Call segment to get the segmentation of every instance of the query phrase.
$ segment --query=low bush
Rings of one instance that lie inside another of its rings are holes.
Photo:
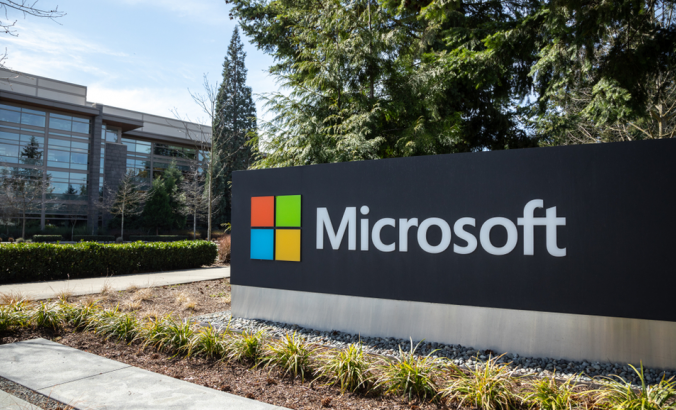
[[[190,238],[185,235],[131,235],[130,238],[131,241],[157,242],[171,242],[188,240]]]
[[[507,410],[515,407],[519,400],[514,391],[516,379],[506,364],[498,364],[498,358],[493,358],[483,363],[473,365],[469,370],[469,374],[458,372],[458,377],[446,388],[442,390],[442,396],[446,397],[453,401],[459,402],[459,407],[471,406],[487,410]]]
[[[115,241],[115,237],[111,235],[74,235],[73,237],[73,241],[78,242],[82,241],[87,242],[113,242]]]
[[[33,238],[33,242],[38,243],[55,242],[64,240],[62,239],[64,238],[60,235],[34,235]]]
[[[602,382],[603,388],[597,391],[600,404],[609,408],[625,410],[672,410],[676,408],[675,397],[676,399],[676,383],[673,378],[666,380],[663,378],[658,384],[652,385],[647,385],[644,374],[643,366],[641,362],[640,371],[631,365],[632,369],[636,372],[640,380],[641,384],[637,390],[632,384],[616,375],[617,380],[609,378],[605,378]]]
[[[376,388],[383,388],[388,393],[399,394],[411,400],[415,397],[425,400],[433,400],[437,398],[437,379],[441,373],[442,365],[442,361],[437,358],[432,356],[434,352],[429,353],[427,356],[420,356],[415,353],[420,343],[414,347],[411,341],[411,347],[408,352],[404,352],[399,347],[399,356],[392,359],[385,359],[385,364],[380,366],[380,376],[376,383]]]
[[[69,279],[171,270],[196,268],[214,263],[217,255],[217,245],[207,241],[184,241],[170,243],[155,243],[101,244],[90,242],[83,242],[75,244],[49,244],[45,243],[8,245],[0,247],[0,283],[24,281]]]
[[[19,238],[14,242],[19,243],[23,243],[25,242],[24,238]]]
[[[555,377],[537,379],[532,381],[526,390],[526,394],[522,399],[523,403],[527,405],[532,409],[549,410],[572,410],[580,407],[580,401],[584,398],[581,393],[576,392],[576,384],[574,379],[570,379],[561,382],[557,381]]]
[[[331,351],[320,358],[321,366],[318,371],[322,376],[334,383],[339,382],[341,390],[341,394],[348,390],[353,392],[361,388],[368,388],[372,381],[372,374],[369,370],[371,366],[370,362],[366,357],[362,345],[352,343],[347,348],[335,351]]]
[[[233,334],[225,346],[227,359],[238,361],[248,361],[257,364],[262,356],[265,337],[263,331],[253,332],[245,330],[242,334],[238,335]]]
[[[292,375],[294,378],[300,375],[303,382],[306,376],[312,376],[313,370],[312,360],[314,349],[309,345],[298,335],[294,332],[292,335],[287,334],[279,340],[268,345],[262,362],[267,366],[273,366],[278,368],[283,371],[284,375]]]

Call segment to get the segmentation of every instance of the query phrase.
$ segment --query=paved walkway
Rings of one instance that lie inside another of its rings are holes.
[[[208,410],[212,409],[271,410],[282,408],[219,391],[148,371],[49,341],[44,339],[36,339],[0,346],[0,376],[64,403],[80,409],[104,409],[108,410],[123,409],[165,409]]]
[[[5,392],[0,390],[0,409],[7,410],[43,410],[38,407],[34,406],[31,404]]]
[[[60,293],[65,291],[70,292],[73,296],[100,293],[102,288],[107,285],[110,289],[115,291],[124,290],[133,285],[142,288],[187,283],[225,278],[230,277],[230,267],[221,268],[205,268],[154,273],[92,278],[17,284],[0,285],[0,293],[19,292],[36,300],[54,298]]]

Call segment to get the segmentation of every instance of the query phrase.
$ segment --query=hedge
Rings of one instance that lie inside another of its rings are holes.
[[[131,235],[130,238],[131,241],[159,242],[167,242],[180,241],[189,239],[189,237],[184,235]]]
[[[34,243],[35,242],[53,242],[62,241],[63,237],[60,235],[34,235],[32,239]]]
[[[100,244],[93,242],[83,242],[75,244],[60,244],[34,243],[11,244],[0,247],[0,283],[25,282],[40,280],[70,279],[183,269],[196,268],[214,263],[217,255],[217,244],[207,241],[182,241],[169,243],[156,243]]]
[[[82,241],[89,242],[115,242],[115,237],[111,235],[74,235],[73,237],[73,241],[78,242]]]

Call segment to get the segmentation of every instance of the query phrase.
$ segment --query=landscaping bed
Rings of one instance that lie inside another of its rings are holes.
[[[476,352],[476,360],[461,368],[422,342],[415,352],[405,351],[390,357],[368,353],[369,345],[348,344],[349,338],[336,332],[318,332],[287,325],[281,327],[284,331],[275,330],[272,323],[261,324],[268,330],[267,338],[250,326],[242,334],[225,330],[220,333],[190,320],[215,317],[228,307],[230,287],[228,279],[188,284],[112,292],[104,288],[101,294],[73,298],[64,293],[60,295],[60,301],[34,303],[18,302],[20,295],[0,296],[0,321],[0,345],[40,337],[155,372],[272,404],[295,409],[346,408],[362,409],[503,408],[545,408],[546,399],[563,401],[575,408],[618,408],[619,400],[638,398],[663,402],[650,409],[667,409],[676,396],[676,387],[672,381],[641,388],[608,379],[595,378],[592,384],[552,378],[553,374],[544,371],[536,375],[519,375],[502,359],[496,359],[491,351]],[[331,337],[342,340],[341,345],[330,346]]]

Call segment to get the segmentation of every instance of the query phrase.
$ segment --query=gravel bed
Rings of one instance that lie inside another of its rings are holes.
[[[21,385],[4,378],[0,376],[0,390],[10,394],[33,405],[45,410],[64,410],[71,409],[73,408],[62,403],[40,393],[36,392]]]
[[[634,371],[627,364],[592,361],[572,361],[560,359],[524,357],[514,353],[479,350],[466,346],[420,341],[413,341],[413,347],[420,343],[416,351],[417,354],[426,355],[434,351],[433,356],[447,358],[460,367],[466,367],[505,353],[499,360],[500,363],[508,363],[517,375],[550,375],[555,372],[558,377],[575,377],[579,375],[581,381],[591,381],[593,377],[617,375],[635,384],[639,384],[639,379]],[[297,332],[305,341],[338,348],[345,347],[351,343],[361,342],[368,353],[390,356],[399,356],[399,348],[405,352],[411,349],[411,341],[390,337],[384,338],[363,336],[337,331],[321,331],[302,327],[298,325],[253,319],[231,318],[230,310],[198,316],[192,318],[204,326],[210,325],[221,330],[225,329],[229,322],[232,330],[263,331],[272,337],[280,337],[290,332]],[[648,383],[657,383],[664,377],[669,378],[676,375],[676,370],[664,370],[645,368],[644,373]],[[638,368],[639,364],[633,364]]]

